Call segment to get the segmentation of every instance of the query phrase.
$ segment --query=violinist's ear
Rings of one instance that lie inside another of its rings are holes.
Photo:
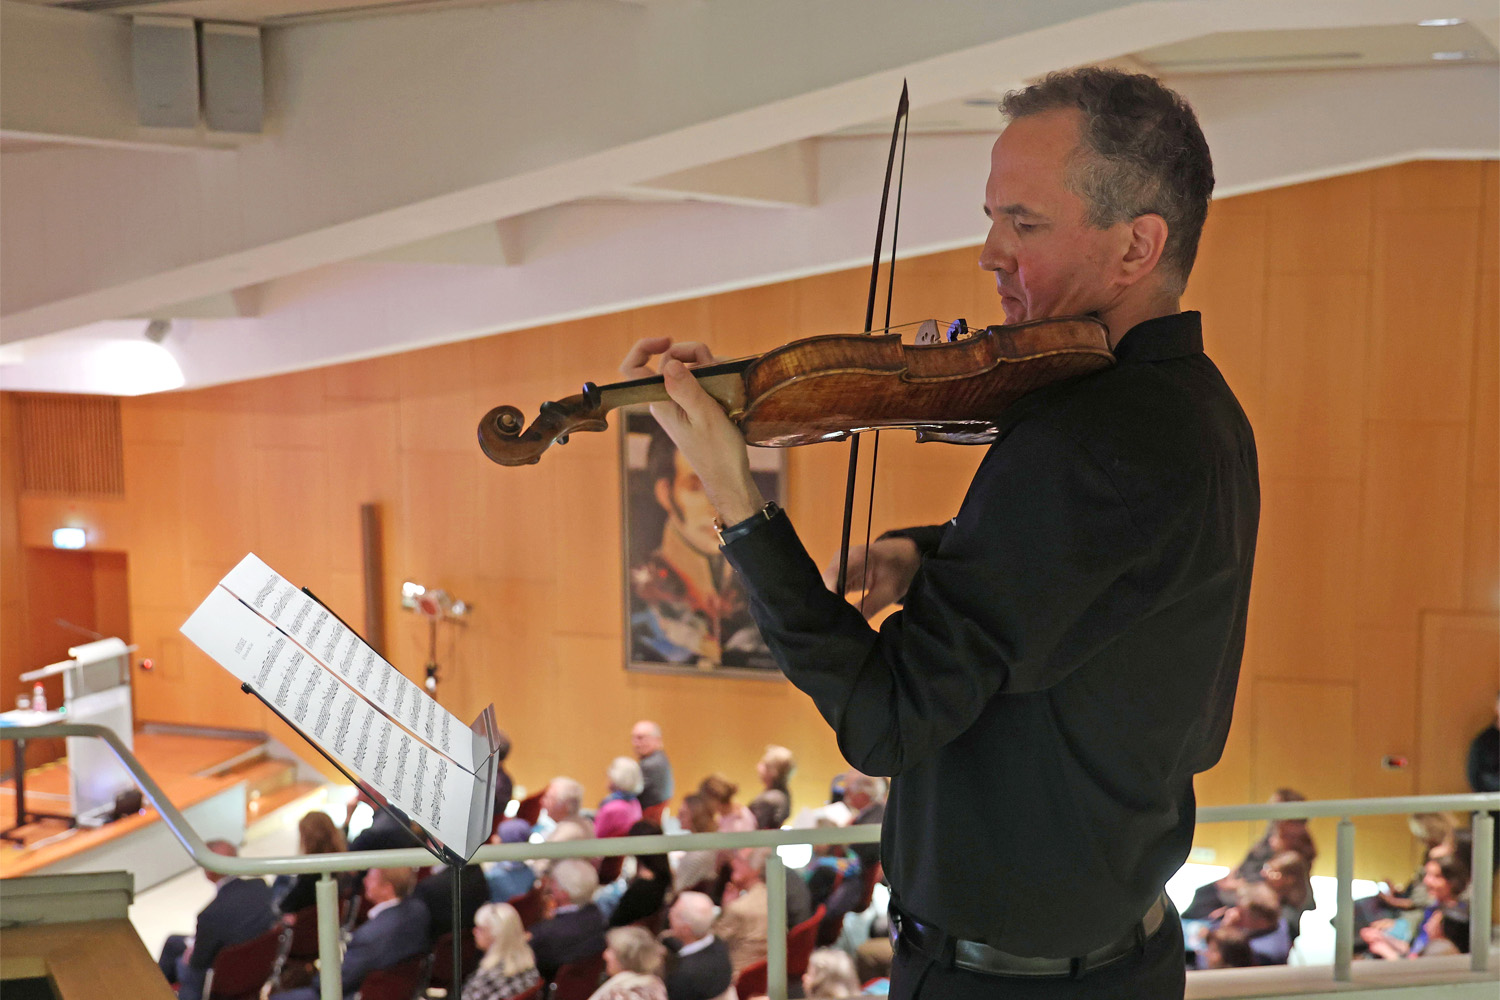
[[[1163,217],[1153,212],[1136,217],[1129,223],[1128,238],[1123,254],[1119,259],[1119,277],[1121,285],[1132,285],[1157,270],[1168,236],[1168,225]]]

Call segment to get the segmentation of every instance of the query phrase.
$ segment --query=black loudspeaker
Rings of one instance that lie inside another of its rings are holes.
[[[264,112],[262,51],[260,29],[254,26],[205,22],[201,26],[200,53],[202,66],[203,110],[208,128],[213,131],[245,133],[261,132]]]
[[[133,75],[139,123],[143,126],[194,129],[198,122],[199,92],[198,49],[194,22],[190,17],[135,16],[132,29]]]

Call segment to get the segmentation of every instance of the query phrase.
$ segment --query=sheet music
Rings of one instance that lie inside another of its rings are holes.
[[[283,715],[303,735],[421,825],[435,840],[468,858],[489,833],[492,774],[481,739],[398,672],[322,606],[297,590],[254,556],[249,556],[208,596],[180,631]],[[255,580],[255,590],[244,597],[246,579]],[[478,775],[463,764],[477,758]],[[440,751],[445,740],[454,753]],[[262,611],[250,606],[258,599]]]
[[[391,665],[329,611],[252,554],[247,556],[222,580],[220,585],[264,616],[329,667],[393,719],[472,774],[483,763],[469,727],[441,707],[426,692]]]

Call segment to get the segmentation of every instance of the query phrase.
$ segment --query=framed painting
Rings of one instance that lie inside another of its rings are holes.
[[[621,421],[622,519],[626,669],[660,672],[782,678],[749,612],[747,594],[736,573],[720,553],[713,511],[696,476],[646,407],[627,409]],[[785,454],[783,449],[750,448],[752,473],[764,497],[785,503]]]

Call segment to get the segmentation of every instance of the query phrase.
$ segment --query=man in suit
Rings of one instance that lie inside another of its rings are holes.
[[[667,802],[673,797],[674,785],[672,768],[664,750],[662,731],[656,721],[642,720],[635,723],[631,733],[632,748],[640,763],[645,785],[638,798],[643,809]]]
[[[690,890],[682,894],[669,910],[670,937],[666,941],[669,951],[665,981],[668,1000],[712,1000],[724,994],[732,983],[732,970],[728,947],[712,933],[716,909],[708,895]]]
[[[218,954],[224,947],[249,941],[270,929],[277,919],[270,888],[262,878],[239,878],[205,871],[206,878],[216,886],[215,898],[198,914],[195,935],[190,939],[180,935],[171,935],[165,943],[158,962],[169,983],[179,984],[178,996],[184,1000],[201,1000],[206,975]],[[215,840],[206,844],[214,853],[232,857],[237,855],[237,847],[225,841]]]
[[[412,895],[416,882],[415,870],[408,868],[372,869],[365,873],[363,884],[365,897],[373,903],[365,921],[353,933],[344,955],[341,968],[343,994],[347,999],[357,994],[370,972],[391,967],[415,955],[423,954],[429,948],[427,908],[423,902]],[[317,984],[274,994],[271,1000],[318,1000],[320,993]]]
[[[548,876],[548,888],[555,908],[551,917],[534,925],[529,936],[538,971],[544,979],[552,980],[560,966],[602,955],[606,946],[605,936],[606,920],[591,899],[599,886],[597,873],[592,864],[583,859],[569,858],[556,862]]]

